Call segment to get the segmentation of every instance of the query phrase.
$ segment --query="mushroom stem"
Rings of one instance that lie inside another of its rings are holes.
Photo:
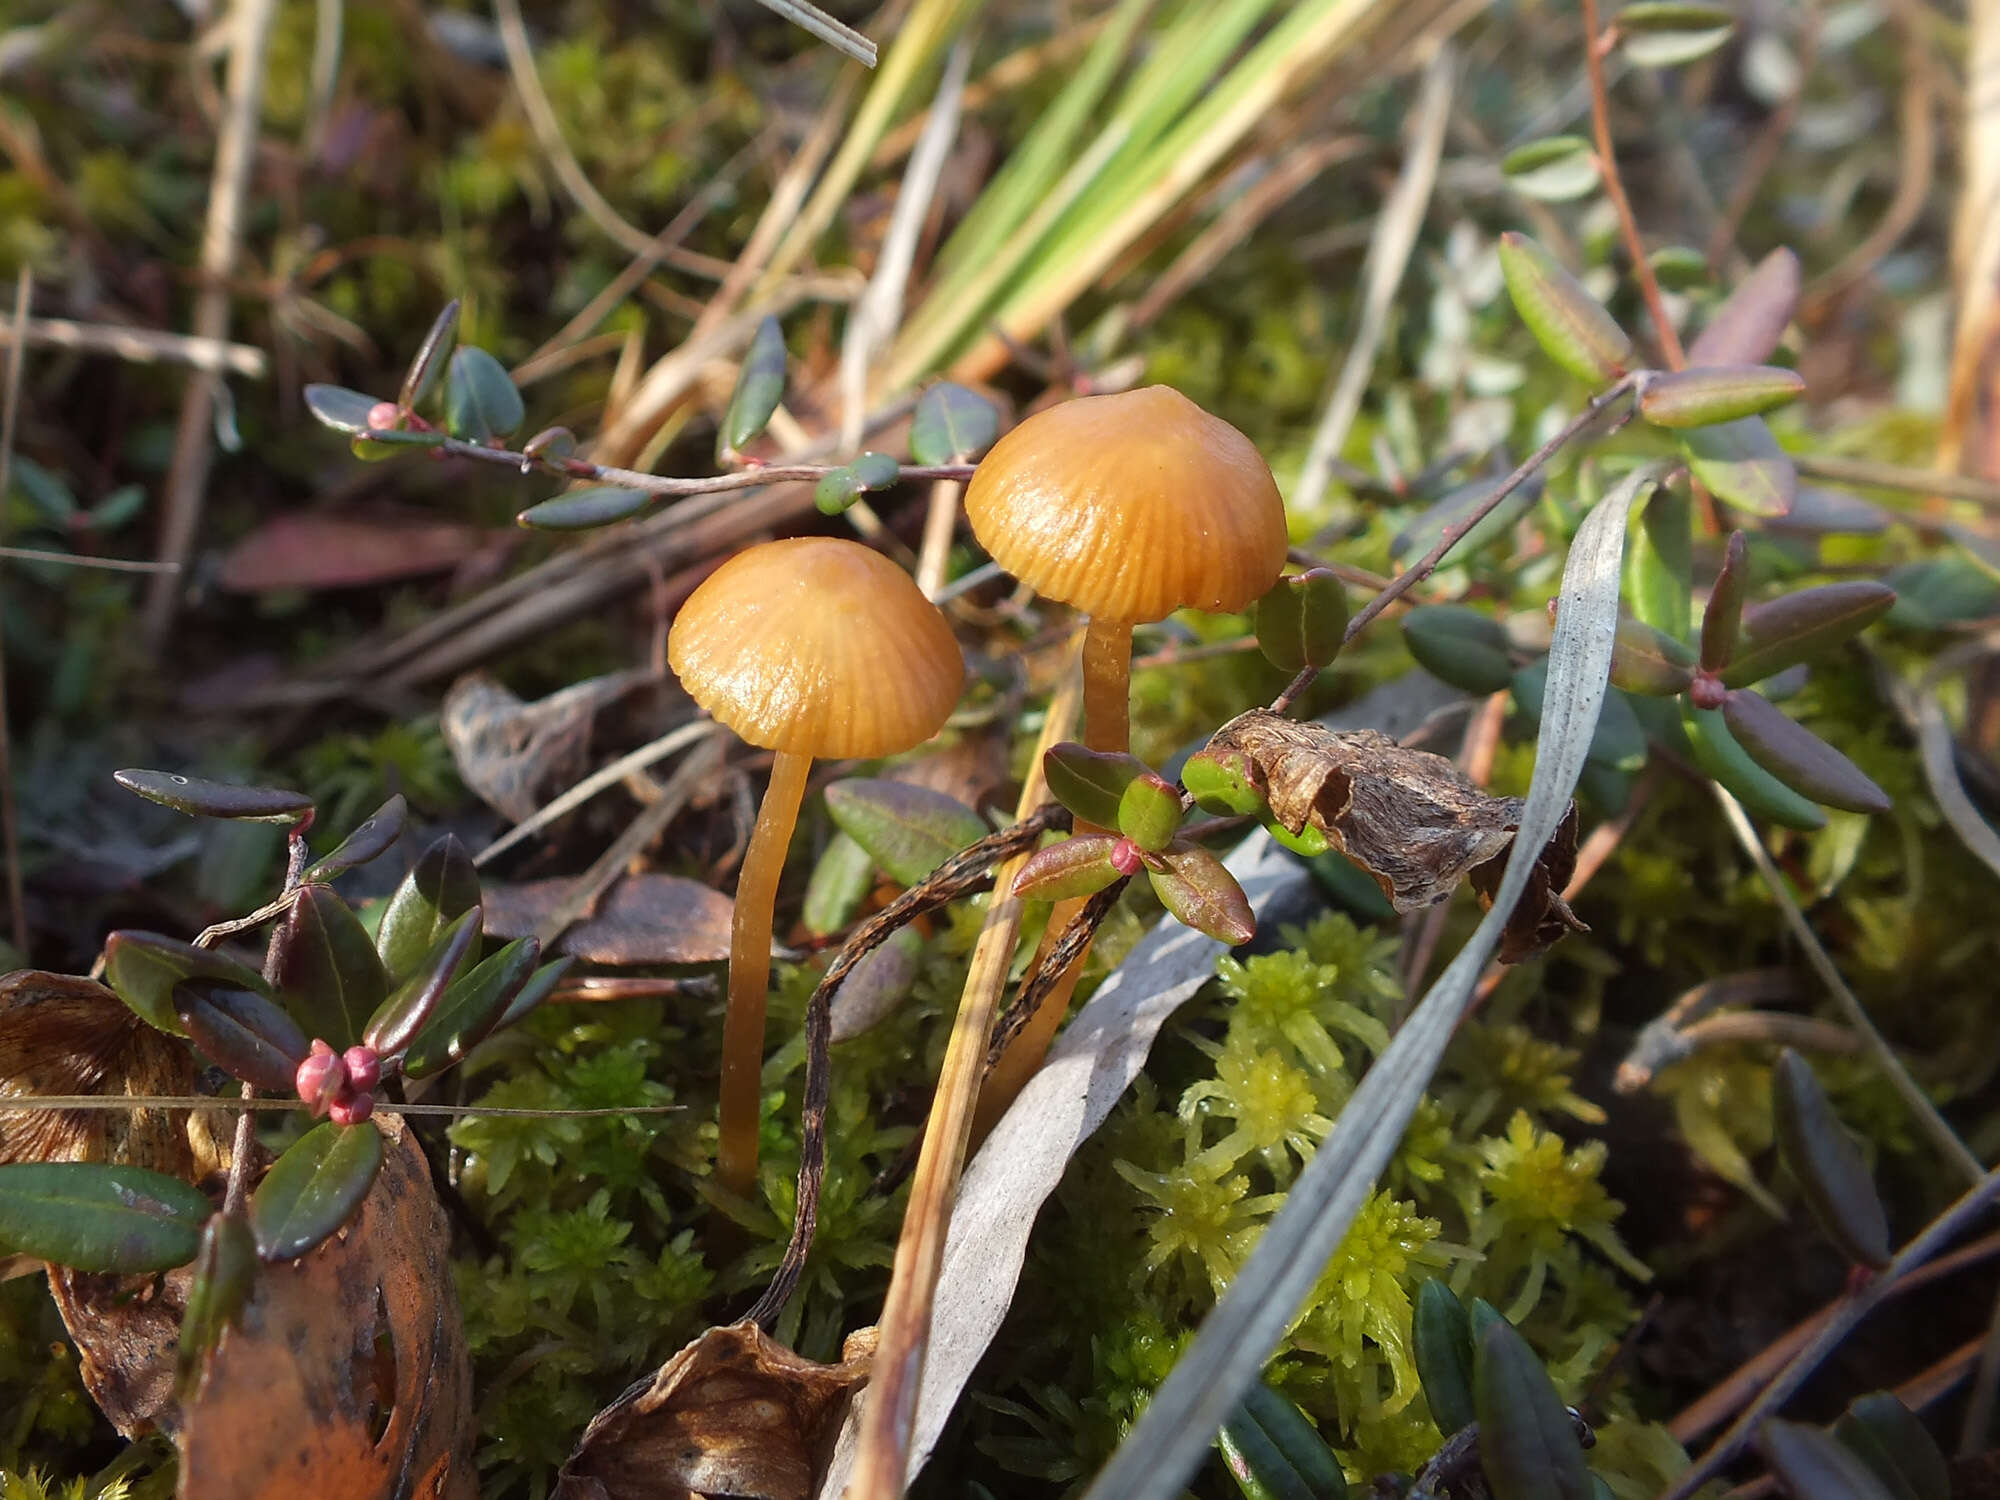
[[[1107,621],[1092,616],[1087,623],[1082,650],[1084,720],[1084,742],[1088,748],[1098,751],[1126,751],[1129,743],[1129,690],[1132,625],[1130,621]]]
[[[771,963],[771,932],[776,890],[801,805],[812,756],[780,750],[775,753],[770,779],[742,864],[734,907],[720,1087],[720,1121],[716,1179],[721,1186],[742,1197],[754,1189],[757,1168],[766,1001]]]

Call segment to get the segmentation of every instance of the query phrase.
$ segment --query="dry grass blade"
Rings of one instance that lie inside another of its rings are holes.
[[[1318,507],[1330,479],[1332,464],[1342,450],[1366,390],[1394,300],[1429,205],[1451,111],[1457,57],[1450,45],[1440,45],[1425,68],[1418,98],[1411,108],[1407,130],[1407,150],[1403,171],[1379,214],[1363,273],[1362,307],[1359,324],[1313,435],[1304,467],[1290,497],[1294,507],[1309,512]]]
[[[902,1494],[908,1476],[913,1432],[945,1235],[958,1186],[990,1034],[1013,955],[1025,903],[1012,894],[1012,881],[1027,855],[1008,860],[996,873],[992,898],[973,955],[927,1123],[879,1329],[875,1372],[862,1413],[859,1444],[850,1491],[855,1500],[894,1500]],[[1016,814],[1027,817],[1047,796],[1041,772],[1041,752],[1074,733],[1081,695],[1079,675],[1072,671],[1051,702]]]
[[[870,68],[876,67],[877,47],[868,37],[805,0],[758,0],[761,4],[848,56]]]
[[[474,857],[474,865],[483,865],[606,790],[638,772],[717,732],[717,728],[711,721],[699,720],[679,727],[595,771],[533,813]]]
[[[91,324],[69,319],[29,318],[21,331],[0,329],[0,344],[12,345],[23,339],[26,344],[112,356],[129,363],[180,363],[206,372],[235,374],[254,379],[264,379],[270,366],[264,352],[255,346],[113,324]]]

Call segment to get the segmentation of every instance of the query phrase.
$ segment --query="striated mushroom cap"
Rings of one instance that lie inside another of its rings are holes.
[[[1218,613],[1241,610],[1268,590],[1281,574],[1288,543],[1283,502],[1263,457],[1242,433],[1167,386],[1069,400],[1029,417],[1000,440],[976,469],[965,494],[964,509],[977,538],[997,563],[1040,593],[1105,621],[1157,621],[1185,606]]]
[[[808,755],[842,758],[888,755],[921,743],[939,731],[961,694],[964,659],[945,619],[898,566],[856,542],[825,538],[799,538],[765,543],[740,553],[710,575],[685,601],[669,632],[669,663],[690,695],[718,721],[755,746]]]

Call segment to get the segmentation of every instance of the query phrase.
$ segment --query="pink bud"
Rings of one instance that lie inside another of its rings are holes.
[[[363,1092],[372,1091],[380,1081],[381,1074],[379,1057],[374,1048],[364,1045],[355,1045],[342,1054],[348,1080],[354,1089]]]
[[[1727,690],[1718,676],[1705,672],[1697,672],[1688,689],[1690,699],[1697,709],[1713,711],[1721,709],[1727,696]]]
[[[306,1102],[316,1117],[324,1117],[337,1098],[348,1087],[347,1071],[342,1059],[322,1043],[315,1042],[313,1051],[298,1066],[295,1076],[295,1088],[300,1098]]]
[[[365,1122],[372,1115],[375,1101],[371,1092],[348,1092],[333,1101],[330,1107],[330,1118],[335,1125],[350,1126]]]
[[[1141,854],[1135,843],[1130,838],[1121,838],[1112,847],[1109,858],[1113,866],[1122,876],[1129,877],[1139,872],[1143,864]]]
[[[403,425],[403,413],[397,405],[387,402],[379,402],[370,408],[366,418],[366,426],[372,430],[399,430]]]

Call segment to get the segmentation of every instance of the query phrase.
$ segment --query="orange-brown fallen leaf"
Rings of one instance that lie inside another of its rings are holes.
[[[752,1500],[809,1500],[824,1474],[849,1398],[866,1380],[874,1346],[874,1329],[849,1335],[840,1365],[822,1365],[803,1358],[770,1339],[754,1321],[710,1329],[669,1359],[649,1381],[635,1387],[594,1418],[559,1479],[556,1500],[696,1500],[707,1495],[725,1495]]]

